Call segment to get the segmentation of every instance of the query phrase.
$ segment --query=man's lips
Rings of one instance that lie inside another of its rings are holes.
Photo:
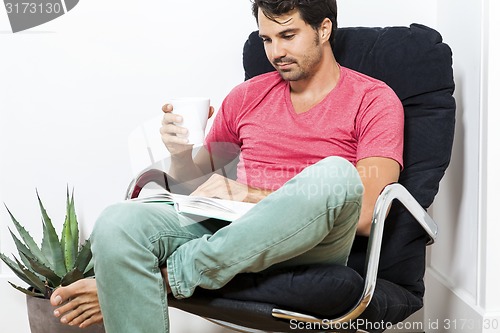
[[[281,69],[288,69],[295,63],[293,62],[288,62],[286,63],[275,63],[276,66]]]

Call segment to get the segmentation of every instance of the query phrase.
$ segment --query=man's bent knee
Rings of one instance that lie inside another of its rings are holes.
[[[329,197],[333,196],[340,197],[345,197],[349,200],[360,200],[363,194],[364,189],[357,169],[349,161],[340,157],[332,156],[324,159],[309,167],[304,170],[300,177],[304,177],[304,183],[307,188],[303,190],[310,197],[315,197],[322,196]]]
[[[119,247],[124,243],[128,243],[135,239],[146,238],[145,232],[147,231],[146,221],[148,220],[148,207],[144,204],[129,202],[124,202],[111,205],[104,210],[98,218],[93,229],[91,236],[92,251],[102,251],[113,250],[114,247]]]

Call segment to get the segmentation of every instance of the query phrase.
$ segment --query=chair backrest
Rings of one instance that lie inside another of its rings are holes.
[[[425,209],[429,207],[438,191],[439,184],[450,161],[452,145],[454,136],[455,114],[454,86],[451,49],[442,40],[441,35],[433,29],[417,24],[413,24],[409,27],[363,28],[339,28],[334,43],[334,52],[339,64],[384,81],[393,89],[401,100],[405,110],[404,169],[401,174],[400,181]],[[412,216],[396,203],[392,209],[385,227],[379,272],[379,277],[403,286],[417,295],[422,296],[424,291],[423,278],[425,267],[425,248],[427,237],[425,233]],[[253,32],[245,44],[243,58],[246,79],[274,70],[266,58],[262,42],[257,32]],[[357,237],[348,264],[363,275],[366,249],[366,238]]]

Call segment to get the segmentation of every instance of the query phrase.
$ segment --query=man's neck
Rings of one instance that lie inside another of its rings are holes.
[[[311,76],[306,79],[290,82],[290,91],[296,112],[301,113],[306,111],[321,101],[334,89],[338,82],[340,77],[340,68],[332,53],[329,54],[325,54],[324,60],[319,65],[316,72]]]

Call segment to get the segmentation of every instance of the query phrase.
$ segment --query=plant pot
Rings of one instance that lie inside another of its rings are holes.
[[[66,325],[60,323],[59,318],[54,317],[53,313],[55,309],[50,303],[49,299],[38,298],[30,296],[26,296],[28,312],[28,316],[30,325],[31,333],[105,333],[104,326],[101,324],[93,325],[83,329]]]

